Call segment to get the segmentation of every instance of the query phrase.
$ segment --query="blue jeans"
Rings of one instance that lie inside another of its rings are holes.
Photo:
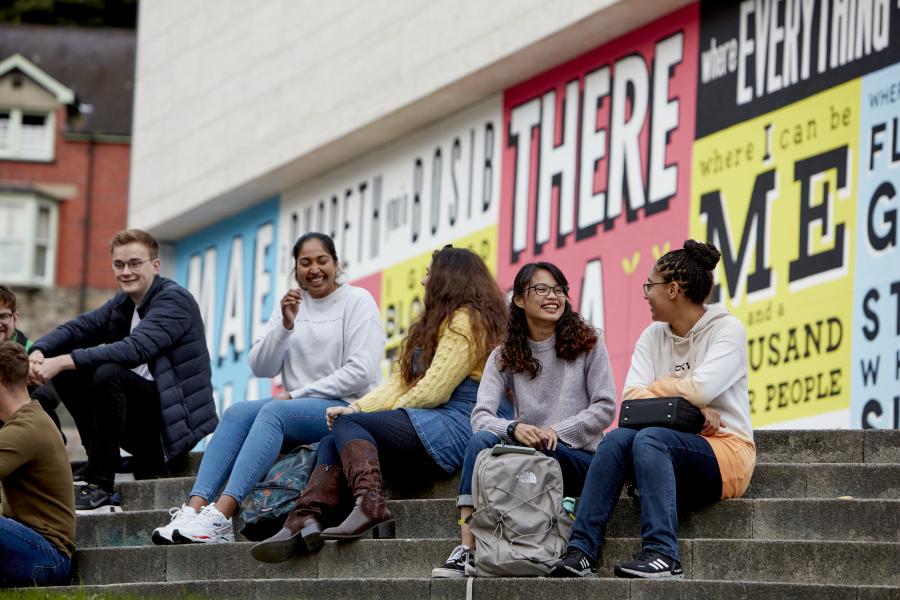
[[[225,484],[222,494],[230,496],[240,503],[274,463],[285,443],[291,446],[315,443],[329,433],[325,417],[326,409],[333,406],[348,406],[344,400],[316,398],[299,398],[288,400],[263,400],[238,402],[226,410],[205,451],[191,495],[213,501]]]
[[[593,454],[585,450],[573,449],[560,441],[555,451],[542,449],[542,453],[555,459],[560,465],[563,478],[565,496],[580,496],[589,468],[592,463]],[[461,473],[460,486],[460,493],[457,500],[457,507],[473,507],[472,488],[472,481],[475,462],[478,455],[482,450],[490,448],[502,441],[498,436],[491,432],[484,430],[479,430],[473,434],[467,446]]]
[[[70,559],[53,544],[24,524],[9,518],[0,516],[0,587],[51,586],[68,584],[70,577]]]
[[[626,479],[637,484],[640,500],[642,547],[680,561],[678,536],[678,509],[694,508],[716,501],[721,497],[722,483],[717,461],[709,443],[700,435],[683,433],[665,428],[650,427],[639,431],[621,428],[610,432],[598,447],[588,473],[569,544],[596,559],[604,543],[606,526],[612,514]]]

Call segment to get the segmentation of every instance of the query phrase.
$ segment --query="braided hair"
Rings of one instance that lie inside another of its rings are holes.
[[[713,284],[713,271],[721,256],[720,251],[712,244],[700,242],[690,239],[685,241],[682,249],[673,250],[660,257],[655,266],[655,270],[663,279],[666,283],[674,281],[678,283],[688,298],[696,304],[702,304],[710,294]]]

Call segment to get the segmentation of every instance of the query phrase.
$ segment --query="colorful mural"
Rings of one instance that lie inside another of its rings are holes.
[[[291,244],[303,232],[317,230],[333,235],[349,281],[368,289],[380,304],[387,338],[385,370],[421,304],[421,280],[432,252],[448,243],[470,247],[483,257],[506,290],[523,263],[544,260],[558,264],[570,280],[573,305],[605,333],[618,386],[623,384],[635,340],[650,319],[640,288],[657,257],[691,237],[713,241],[723,252],[711,301],[725,305],[746,323],[751,371],[750,400],[755,427],[899,427],[900,420],[900,262],[897,247],[900,242],[900,4],[883,0],[747,0],[694,3],[442,120],[283,193],[272,200],[177,243],[177,277],[197,295],[206,322],[220,404],[270,394],[272,383],[253,380],[245,361],[250,342],[288,283]]]

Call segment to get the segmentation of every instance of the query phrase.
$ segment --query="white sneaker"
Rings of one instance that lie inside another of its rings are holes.
[[[170,523],[165,526],[157,528],[152,532],[152,541],[158,545],[170,545],[175,543],[172,536],[175,530],[188,524],[199,514],[195,509],[185,504],[183,504],[180,508],[174,507],[169,510],[170,518]]]
[[[187,524],[174,530],[172,536],[175,543],[231,543],[235,541],[231,519],[225,517],[212,503],[201,509],[198,515]]]

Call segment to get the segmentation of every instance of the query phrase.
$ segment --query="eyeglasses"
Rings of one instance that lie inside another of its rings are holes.
[[[569,290],[567,286],[559,285],[555,286],[551,286],[544,284],[538,284],[533,286],[529,286],[526,290],[534,290],[535,294],[539,296],[547,296],[552,292],[556,296],[567,296]]]
[[[646,282],[642,284],[643,293],[645,297],[646,296],[650,293],[650,289],[653,285],[664,284],[668,282]]]
[[[11,322],[13,318],[14,314],[11,312],[7,312],[3,313],[0,313],[0,323],[4,323]]]
[[[134,272],[140,269],[144,263],[155,260],[151,258],[149,259],[132,259],[126,262],[118,261],[113,261],[112,266],[114,272],[119,273],[123,272],[126,266],[133,272]]]

